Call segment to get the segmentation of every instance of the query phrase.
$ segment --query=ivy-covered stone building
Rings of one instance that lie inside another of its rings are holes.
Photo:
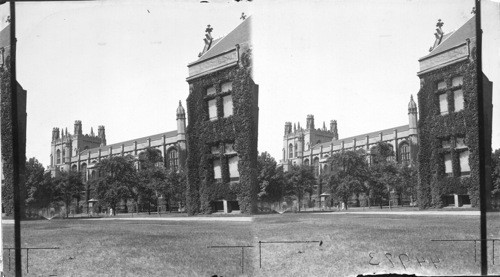
[[[418,125],[420,134],[418,159],[419,163],[419,177],[418,200],[420,208],[439,207],[450,205],[460,206],[467,205],[477,206],[479,202],[479,144],[477,88],[477,81],[483,82],[484,90],[486,122],[486,153],[491,153],[491,99],[492,83],[484,76],[478,76],[477,71],[476,26],[474,16],[454,32],[445,33],[442,28],[444,23],[439,20],[436,26],[435,41],[433,46],[429,49],[430,53],[419,59],[420,70],[417,74],[420,79],[420,88],[418,96],[420,120]]]
[[[256,213],[256,200],[258,191],[257,174],[258,102],[258,86],[253,82],[252,73],[251,17],[249,17],[228,34],[220,39],[214,39],[211,35],[213,28],[208,24],[204,40],[205,45],[197,60],[188,64],[189,74],[187,81],[189,85],[189,94],[187,101],[188,126],[187,131],[187,210],[189,214],[208,213],[219,211],[230,212],[237,209],[244,213]]]
[[[13,214],[13,188],[12,184],[13,172],[13,165],[12,161],[13,157],[12,133],[13,123],[11,113],[11,72],[10,68],[11,64],[11,30],[10,24],[0,31],[0,76],[1,82],[0,91],[1,101],[0,99],[1,123],[1,150],[2,155],[1,159],[2,173],[1,179],[2,187],[3,208],[7,214]],[[23,190],[25,179],[26,143],[27,111],[26,112],[27,102],[27,92],[20,84],[16,82],[17,101],[17,105],[19,160],[19,181],[21,189],[21,199],[25,198]],[[21,207],[22,211],[25,208]]]

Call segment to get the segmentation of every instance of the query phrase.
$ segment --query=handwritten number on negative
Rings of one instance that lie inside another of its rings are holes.
[[[372,255],[375,253],[371,252],[369,254],[370,259],[371,258],[369,262],[370,265],[379,265],[380,263],[381,262],[376,263],[372,263],[372,261],[374,257]]]
[[[425,258],[422,259],[424,260],[420,260],[418,259],[420,258],[416,257],[417,262],[418,262],[421,268],[422,264],[426,262]]]
[[[440,259],[437,257],[436,256],[437,260],[438,261],[434,261],[431,256],[431,259],[430,259],[435,268],[437,268],[437,267],[436,263],[440,263]]]
[[[404,256],[406,256],[406,261],[409,262],[410,262],[410,258],[409,258],[408,254],[404,253],[406,254],[401,254],[399,255],[399,259],[401,263],[402,267],[403,265],[404,270],[406,270],[406,266],[405,266],[403,261],[401,257]]]
[[[391,263],[391,264],[394,269],[394,264],[392,260],[391,261],[392,255],[391,253],[386,253],[385,256]]]

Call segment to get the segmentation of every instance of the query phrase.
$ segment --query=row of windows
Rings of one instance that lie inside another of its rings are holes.
[[[463,76],[453,77],[451,84],[451,88],[457,88],[452,91],[442,91],[448,88],[446,82],[442,81],[438,82],[437,86],[438,92],[440,92],[438,97],[439,101],[439,112],[441,115],[445,115],[451,112],[456,112],[460,111],[464,109],[464,101],[463,90],[459,88],[463,83]]]
[[[218,119],[219,113],[217,107],[217,102],[221,97],[222,105],[222,110],[221,112],[223,117],[228,117],[233,115],[233,104],[232,95],[231,94],[220,97],[216,97],[207,101],[208,106],[208,110],[209,120],[213,121]],[[221,85],[221,93],[230,93],[232,90],[232,82],[226,82]],[[216,95],[216,90],[214,86],[207,88],[206,92],[207,96]]]
[[[469,152],[468,148],[465,143],[465,139],[462,137],[455,137],[457,138],[445,139],[441,140],[441,144],[442,148],[449,151],[445,153],[443,158],[444,162],[444,168],[445,172],[444,173],[448,176],[453,176],[453,161],[452,163],[453,158],[451,153],[451,149],[455,149],[458,153],[459,164],[458,162],[459,168],[455,171],[460,173],[459,177],[460,176],[466,176],[470,174],[469,156]]]
[[[172,170],[178,170],[179,165],[179,161],[178,152],[176,149],[170,149],[167,153],[166,163],[167,169]],[[83,163],[80,168],[81,172],[85,173],[87,169],[87,164]],[[77,166],[75,163],[71,168],[72,171],[77,171]],[[162,167],[164,163],[160,162],[155,165],[158,167]],[[88,181],[87,180],[86,174],[83,174],[84,181]],[[92,171],[93,176],[95,176],[95,171]]]
[[[409,162],[410,160],[410,148],[408,143],[407,142],[403,142],[402,144],[401,142],[399,149],[400,149],[399,154],[399,161],[402,162]],[[292,144],[290,144],[289,147],[289,158],[293,158],[292,152],[293,148]],[[387,160],[394,161],[394,156],[390,157],[389,156]],[[304,162],[305,164],[309,164],[309,160],[305,158]],[[369,155],[368,158],[368,162],[371,163],[371,160]],[[328,155],[326,155],[322,158],[328,157]],[[359,149],[363,148],[361,145]]]
[[[228,164],[229,177],[231,181],[236,181],[239,179],[239,175],[238,166],[239,157],[237,155],[231,157],[227,159],[226,160]],[[221,159],[214,159],[213,162],[214,178],[217,182],[222,180],[222,172]]]
[[[231,181],[237,181],[239,178],[238,163],[239,159],[234,148],[234,143],[221,143],[211,147],[211,154],[216,155],[224,154],[228,157],[226,160],[228,164],[229,176]],[[222,169],[221,162],[222,164],[220,157],[213,160],[214,179],[218,181],[222,180]]]

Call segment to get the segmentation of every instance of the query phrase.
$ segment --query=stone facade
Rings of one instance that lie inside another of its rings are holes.
[[[211,35],[212,29],[208,24],[205,36],[205,45],[198,60],[188,65],[189,71],[189,95],[187,101],[187,109],[189,121],[187,132],[188,151],[187,168],[187,209],[189,214],[210,213],[218,211],[231,212],[231,210],[239,210],[244,213],[256,213],[256,199],[258,191],[257,174],[258,102],[258,87],[252,80],[252,47],[250,37],[251,18],[247,18],[224,38],[214,40]]]
[[[69,133],[67,129],[63,131],[58,128],[53,128],[52,135],[50,163],[49,169],[54,177],[61,171],[67,171],[71,170],[83,172],[85,180],[95,177],[97,173],[94,167],[98,162],[111,156],[124,156],[131,155],[137,160],[139,153],[149,147],[159,149],[162,154],[164,167],[177,170],[184,167],[186,156],[186,140],[185,136],[186,124],[186,118],[184,109],[180,101],[176,112],[177,120],[177,130],[162,133],[107,145],[104,126],[98,126],[98,135],[95,135],[92,128],[89,134],[83,134],[81,121],[75,121],[73,134]]]
[[[324,122],[322,129],[314,129],[314,116],[308,114],[306,128],[301,128],[299,123],[295,125],[293,130],[290,122],[285,122],[285,132],[283,140],[282,159],[280,162],[286,171],[293,165],[313,165],[317,176],[327,168],[326,161],[334,153],[341,151],[362,149],[366,151],[368,163],[370,160],[370,150],[379,142],[386,142],[392,145],[395,155],[394,159],[400,162],[412,162],[416,161],[418,140],[417,123],[418,121],[417,106],[412,96],[408,105],[408,114],[409,124],[377,131],[339,139],[337,123],[335,120],[330,121],[330,125],[328,131]]]
[[[418,95],[420,119],[419,124],[420,138],[419,167],[419,208],[440,207],[450,205],[458,206],[467,205],[477,206],[479,202],[479,160],[486,157],[479,157],[479,130],[478,126],[479,118],[477,96],[478,98],[478,81],[483,82],[483,88],[485,120],[485,156],[489,157],[491,152],[491,94],[492,84],[486,77],[477,75],[475,20],[475,15],[458,29],[446,35],[442,29],[443,24],[440,20],[436,26],[436,40],[429,54],[419,59],[420,65],[420,70],[417,74],[420,79],[420,88]]]

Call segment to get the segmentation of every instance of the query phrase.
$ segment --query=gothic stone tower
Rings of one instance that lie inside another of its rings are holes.
[[[52,176],[56,176],[58,171],[70,171],[71,157],[78,155],[79,152],[93,148],[106,145],[105,131],[104,126],[98,126],[98,136],[95,136],[92,128],[90,134],[82,134],[82,124],[80,120],[76,120],[74,124],[74,134],[70,134],[67,129],[65,130],[57,128],[53,128],[52,133],[50,164],[49,168],[51,172]]]
[[[292,164],[298,165],[302,164],[304,153],[309,150],[322,143],[336,141],[339,139],[337,127],[337,120],[331,120],[330,122],[329,129],[326,128],[325,122],[323,122],[323,127],[317,129],[315,128],[314,115],[307,115],[306,122],[306,128],[301,128],[300,123],[294,124],[292,131],[292,122],[285,122],[285,131],[283,139],[282,159],[281,163],[283,165],[286,172]]]
[[[198,60],[188,65],[189,71],[189,95],[187,99],[187,108],[189,123],[186,134],[188,147],[187,170],[187,209],[189,214],[208,213],[220,210],[227,212],[238,209],[244,213],[255,213],[258,188],[256,167],[257,163],[258,99],[258,87],[252,79],[252,62],[250,33],[251,17],[249,17],[226,36],[220,39],[213,39],[211,35],[212,29],[209,24],[206,30],[204,50],[200,53]]]
[[[444,23],[439,20],[436,26],[435,41],[428,54],[419,59],[420,70],[417,74],[420,79],[420,89],[418,93],[419,111],[420,116],[419,125],[419,171],[418,204],[421,209],[429,207],[439,207],[450,205],[461,206],[467,204],[477,207],[479,200],[479,158],[478,151],[479,145],[477,89],[477,81],[483,81],[485,99],[491,100],[491,84],[485,76],[478,76],[476,69],[476,25],[474,16],[454,32],[446,33],[441,29]],[[485,105],[487,116],[487,148],[491,148],[491,102]],[[491,149],[487,149],[485,153],[491,153]]]

